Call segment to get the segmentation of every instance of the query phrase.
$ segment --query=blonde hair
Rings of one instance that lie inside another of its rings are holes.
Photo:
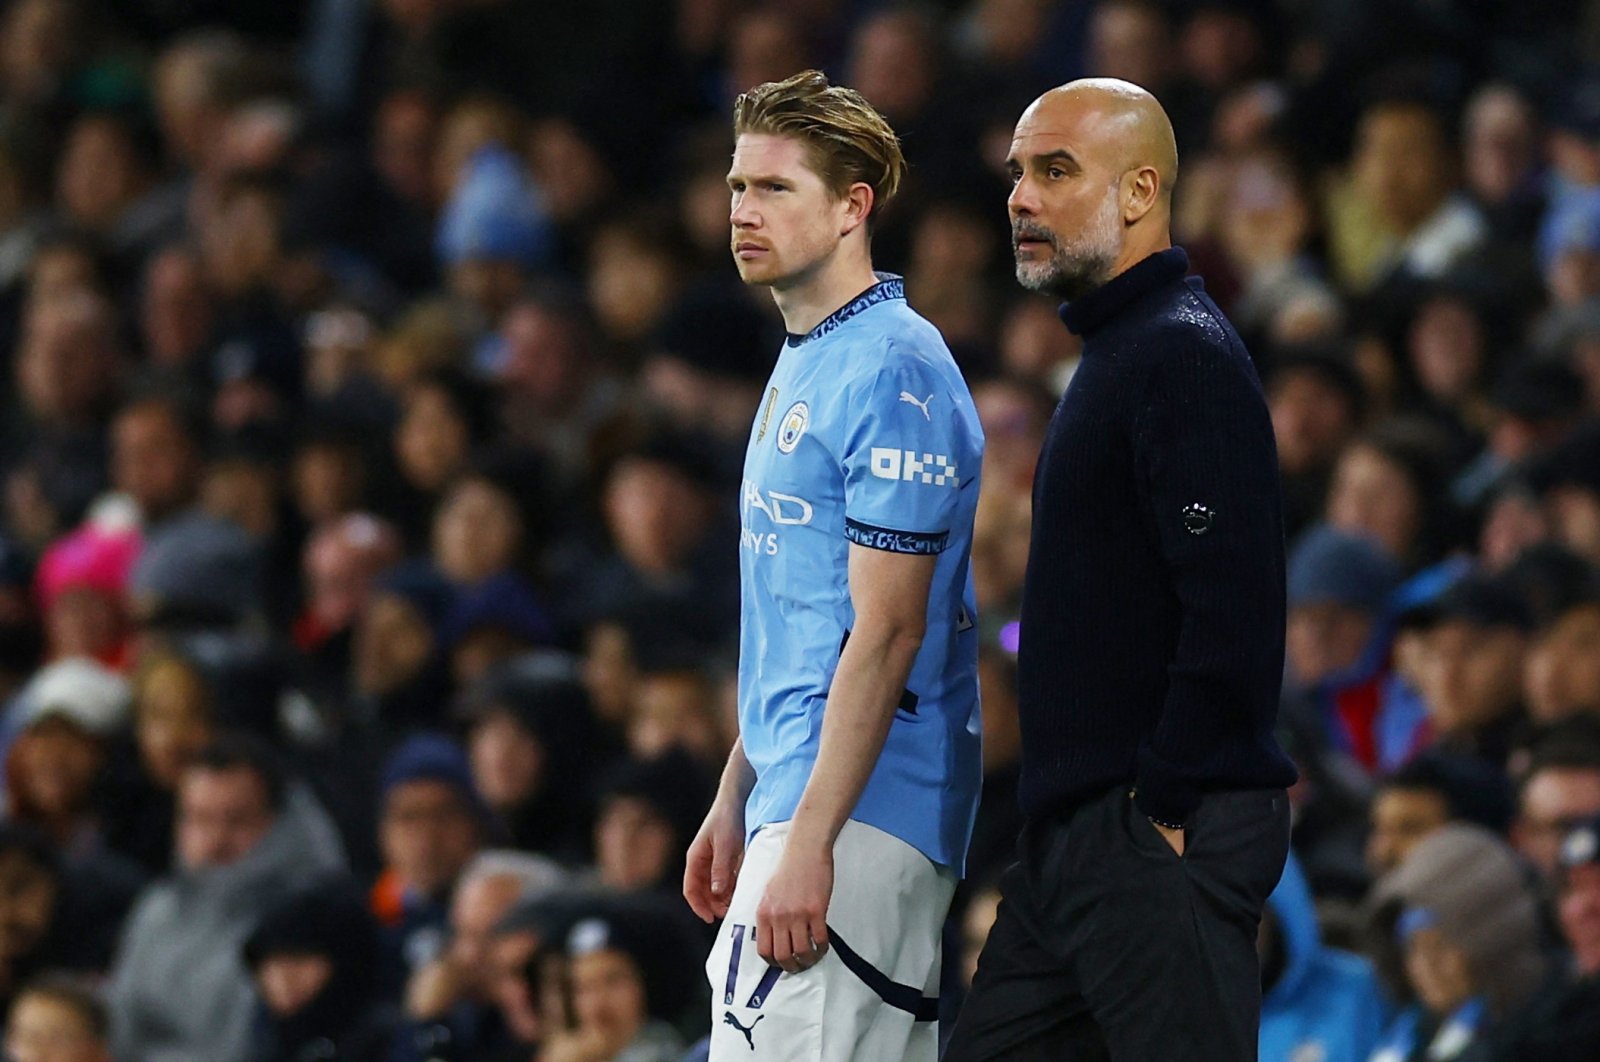
[[[875,193],[868,227],[897,192],[906,168],[898,137],[883,116],[856,90],[830,84],[826,76],[817,70],[807,70],[781,81],[764,83],[738,96],[734,104],[734,136],[750,133],[792,137],[804,144],[810,164],[835,195],[842,198],[853,184],[866,183]]]

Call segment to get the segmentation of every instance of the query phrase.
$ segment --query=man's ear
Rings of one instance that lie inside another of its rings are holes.
[[[1120,193],[1123,219],[1125,224],[1133,224],[1140,220],[1154,208],[1162,192],[1159,173],[1155,167],[1146,165],[1131,170],[1122,177]]]
[[[842,200],[844,207],[843,219],[840,232],[841,237],[848,235],[857,228],[865,224],[871,213],[875,200],[875,194],[871,186],[863,182],[856,182],[847,189]]]

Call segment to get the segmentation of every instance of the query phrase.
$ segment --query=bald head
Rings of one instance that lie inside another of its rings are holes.
[[[1025,287],[1070,299],[1079,297],[1152,253],[1170,246],[1171,191],[1177,177],[1178,159],[1172,124],[1158,101],[1148,91],[1126,81],[1098,78],[1075,81],[1047,92],[1028,107],[1016,125],[1007,166],[1015,184],[1008,205],[1012,220],[1018,279]]]
[[[1165,110],[1151,93],[1130,82],[1109,78],[1090,78],[1071,82],[1046,92],[1029,106],[1019,121],[1015,135],[1020,139],[1026,128],[1030,136],[1059,136],[1072,141],[1084,155],[1123,172],[1147,167],[1156,171],[1162,196],[1169,198],[1177,176],[1178,160],[1174,131]]]

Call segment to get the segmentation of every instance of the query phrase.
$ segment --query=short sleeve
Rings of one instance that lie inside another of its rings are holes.
[[[978,477],[982,443],[964,387],[958,397],[936,371],[924,363],[908,359],[859,378],[847,387],[848,419],[844,456],[846,538],[859,545],[892,552],[936,555],[948,547],[960,504],[961,488]]]

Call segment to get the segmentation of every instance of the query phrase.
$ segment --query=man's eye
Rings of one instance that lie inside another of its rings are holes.
[[[1047,172],[1051,180],[1058,180],[1064,178],[1067,174],[1061,167],[1051,167]]]

